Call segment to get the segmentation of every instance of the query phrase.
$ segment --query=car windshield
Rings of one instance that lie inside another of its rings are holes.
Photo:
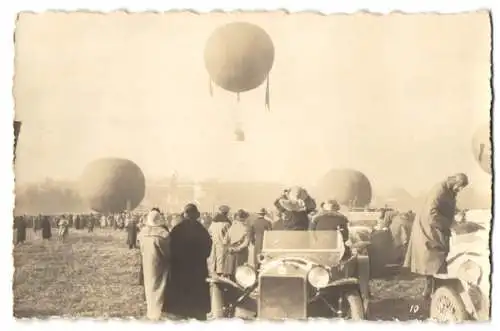
[[[338,250],[343,248],[343,242],[339,232],[337,231],[268,231],[264,233],[263,251],[284,250],[324,251],[327,250],[331,251]]]

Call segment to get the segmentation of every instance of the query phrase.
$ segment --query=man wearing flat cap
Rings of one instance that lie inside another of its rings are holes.
[[[257,269],[259,266],[259,261],[258,257],[262,250],[263,242],[263,236],[265,231],[270,231],[272,228],[272,223],[266,218],[267,212],[265,208],[262,208],[257,214],[258,218],[254,219],[250,225],[250,240],[253,246],[254,244],[253,258],[254,264]]]
[[[208,312],[210,311],[210,296],[209,285],[206,281],[208,274],[207,258],[209,257],[211,251],[212,241],[208,232],[202,224],[198,221],[200,214],[195,204],[189,204],[185,206],[181,222],[172,229],[170,235],[171,263],[171,268],[169,281],[167,285],[167,293],[166,302],[167,312],[181,319],[193,318],[199,320],[206,320]]]

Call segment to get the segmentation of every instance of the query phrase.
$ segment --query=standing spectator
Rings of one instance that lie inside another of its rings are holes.
[[[137,245],[137,236],[139,228],[137,223],[135,219],[134,218],[129,216],[129,219],[127,223],[127,244],[129,248],[130,249],[137,248],[136,243]]]
[[[171,276],[169,280],[167,291],[167,312],[181,319],[192,318],[199,320],[206,320],[211,307],[209,285],[207,281],[208,273],[207,259],[211,253],[212,241],[208,232],[199,221],[200,213],[194,204],[187,204],[184,210],[182,221],[173,228],[170,235],[171,255]]]
[[[229,208],[227,208],[227,211],[218,213],[214,218],[208,230],[212,240],[212,247],[210,256],[208,260],[209,272],[214,274],[221,275],[224,273],[224,266],[226,261],[227,253],[227,236],[228,230],[231,225],[231,223],[227,215]]]
[[[41,223],[42,233],[42,238],[48,240],[52,237],[52,226],[50,220],[47,216],[43,216],[42,219]]]
[[[19,217],[15,217],[14,222],[14,227],[16,230],[16,244],[21,244],[22,242],[23,244],[26,239],[26,234],[27,224],[25,218],[26,217],[21,216]]]
[[[235,216],[235,219],[228,231],[228,254],[226,260],[224,273],[234,279],[234,275],[237,267],[247,263],[249,251],[248,247],[250,242],[250,230],[246,223],[249,215],[246,211],[239,209]]]
[[[58,229],[58,240],[64,242],[68,234],[69,224],[69,222],[65,216],[66,215],[62,215],[62,217],[57,221]]]
[[[98,219],[97,215],[95,218],[92,214],[90,218],[89,218],[87,226],[88,226],[88,233],[90,233],[94,231],[95,224],[98,220]]]
[[[272,230],[272,223],[266,218],[267,212],[265,208],[263,208],[257,213],[259,218],[254,219],[250,226],[250,240],[253,246],[254,246],[253,255],[254,266],[258,269],[260,265],[259,258],[260,253],[262,252],[264,232]]]
[[[316,209],[316,202],[308,193],[304,188],[298,187],[294,187],[284,191],[281,197],[276,200],[274,204],[278,211],[283,214],[283,224],[285,230],[308,230],[309,226],[309,218],[308,214]]]
[[[165,311],[165,297],[168,293],[166,291],[169,268],[169,233],[163,226],[159,212],[152,210],[148,215],[143,228],[139,234],[139,238],[141,255],[141,281],[144,286],[147,309],[147,318],[153,320],[158,320]]]
[[[429,194],[424,206],[413,223],[411,235],[406,256],[404,263],[404,267],[409,267],[413,273],[426,276],[426,286],[423,294],[425,298],[429,298],[432,292],[434,275],[448,272],[446,261],[449,251],[449,242],[451,235],[451,227],[453,223],[456,209],[457,194],[468,185],[468,177],[464,174],[460,173],[449,177],[444,181],[438,184]]]

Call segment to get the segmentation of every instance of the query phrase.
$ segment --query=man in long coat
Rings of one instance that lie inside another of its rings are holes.
[[[41,224],[42,232],[42,238],[47,240],[51,238],[52,236],[52,225],[50,220],[48,216],[42,216]]]
[[[207,281],[208,275],[207,259],[211,251],[212,241],[208,232],[202,224],[198,221],[200,213],[194,204],[187,204],[184,210],[182,221],[171,230],[170,237],[171,259],[171,268],[170,275],[167,286],[166,302],[167,312],[181,319],[192,318],[199,320],[206,320],[211,308],[209,285]]]
[[[254,247],[253,252],[253,259],[255,267],[259,268],[260,264],[258,258],[262,250],[263,246],[263,240],[264,232],[272,230],[272,223],[264,217],[267,215],[267,211],[263,207],[258,214],[259,217],[253,220],[250,225],[250,241]]]
[[[212,240],[212,245],[211,252],[210,256],[208,260],[209,272],[220,275],[224,274],[224,268],[226,260],[227,254],[228,243],[227,236],[228,230],[231,226],[231,222],[227,215],[229,212],[229,207],[224,206],[220,208],[220,212],[215,216],[208,230]]]
[[[248,262],[250,237],[250,230],[247,224],[247,220],[249,216],[248,212],[240,209],[236,214],[234,221],[229,229],[227,234],[228,246],[227,250],[228,254],[225,261],[224,274],[234,279],[235,272],[238,267]]]
[[[444,181],[437,185],[430,193],[421,211],[417,216],[412,227],[412,231],[406,256],[404,266],[410,268],[412,272],[418,274],[426,276],[426,287],[423,294],[425,298],[429,298],[432,292],[433,282],[433,276],[436,274],[447,273],[447,267],[446,261],[449,251],[449,242],[456,209],[456,196],[462,189],[468,185],[468,177],[464,174],[460,173],[449,177]]]
[[[160,214],[157,210],[152,210],[148,215],[144,227],[139,235],[140,240],[141,262],[141,281],[144,286],[147,309],[147,317],[152,320],[158,320],[165,311],[165,296],[169,294],[166,290],[168,279],[170,255],[169,248],[169,231],[163,226]]]
[[[129,219],[126,226],[127,228],[127,244],[129,248],[130,249],[137,248],[136,244],[137,242],[137,236],[139,228],[135,218],[133,216],[129,215]]]
[[[16,244],[18,244],[23,243],[26,239],[26,235],[27,223],[24,216],[19,216],[21,217],[15,217],[15,222],[14,226],[16,230]]]

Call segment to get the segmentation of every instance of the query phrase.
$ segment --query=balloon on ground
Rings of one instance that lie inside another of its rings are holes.
[[[473,136],[472,141],[472,148],[474,156],[479,165],[483,170],[489,174],[493,173],[492,172],[492,150],[490,130],[490,124],[479,127]]]
[[[125,210],[132,210],[140,204],[145,195],[145,177],[139,166],[130,160],[117,158],[104,158],[93,161],[86,166],[80,180],[80,194],[90,208],[96,212],[105,213],[114,213],[121,212]]]
[[[352,207],[364,207],[369,205],[372,199],[372,187],[370,181],[362,172],[352,169],[333,169],[322,177],[318,186],[318,193],[325,199],[335,199],[342,205]]]

